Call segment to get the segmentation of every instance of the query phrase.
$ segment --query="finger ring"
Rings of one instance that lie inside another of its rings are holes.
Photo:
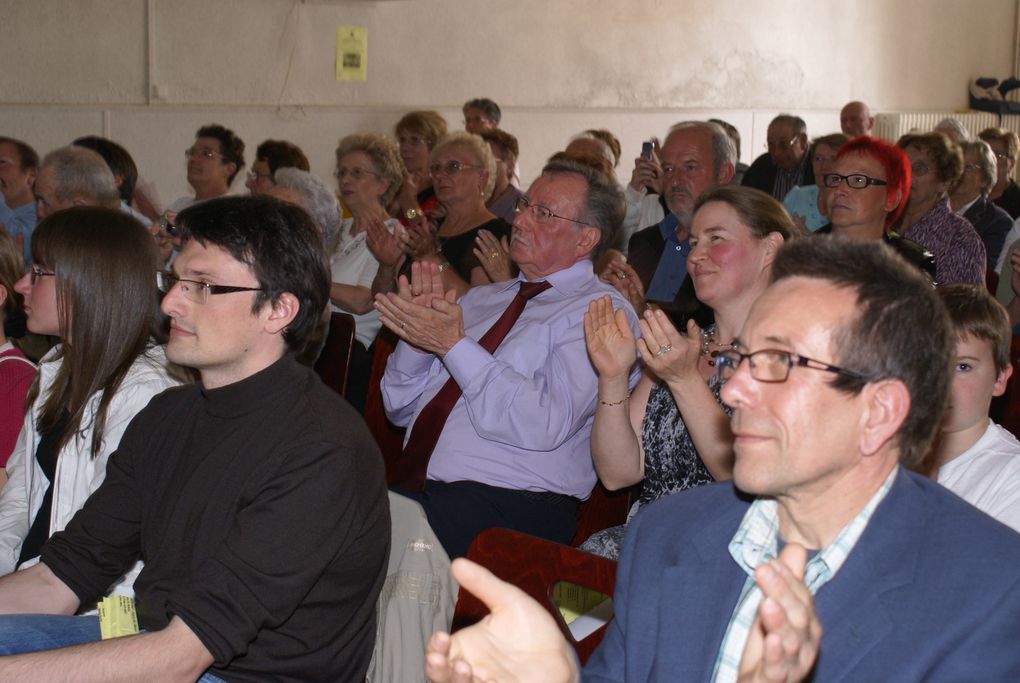
[[[403,322],[400,322],[399,325],[401,329],[404,329],[406,326],[407,325]]]
[[[669,344],[660,346],[656,354],[654,355],[658,356],[662,355],[670,351],[673,347]]]
[[[627,279],[628,275],[625,273],[620,275],[619,274],[620,279]]]
[[[415,290],[413,289],[411,290],[412,296],[420,296],[422,292],[419,290]]]
[[[498,252],[492,252],[490,255],[490,259],[494,259],[497,258],[498,254]]]

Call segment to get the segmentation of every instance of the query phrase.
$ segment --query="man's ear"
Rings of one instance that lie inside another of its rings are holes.
[[[27,171],[26,175],[28,183],[28,188],[33,188],[38,174],[38,168],[32,168]]]
[[[282,333],[293,321],[298,313],[300,308],[300,302],[294,295],[288,292],[283,292],[276,300],[269,305],[270,307],[269,315],[266,321],[266,331],[272,334]]]
[[[594,227],[583,227],[579,234],[577,246],[577,253],[581,256],[591,253],[597,246],[601,239],[601,231]]]
[[[726,185],[730,184],[735,174],[735,166],[731,163],[727,162],[722,164],[717,175],[717,181],[719,185]]]
[[[901,380],[887,379],[867,384],[862,391],[866,409],[862,417],[863,425],[860,437],[860,445],[861,453],[867,456],[877,453],[898,433],[910,410],[911,398],[906,386]]]

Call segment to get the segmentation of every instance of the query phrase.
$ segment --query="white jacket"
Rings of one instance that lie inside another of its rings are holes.
[[[94,459],[90,454],[93,421],[100,399],[98,394],[90,397],[83,415],[84,429],[70,439],[60,452],[56,466],[49,534],[63,530],[73,516],[103,481],[109,456],[115,451],[127,426],[137,413],[146,406],[152,397],[179,382],[167,374],[164,347],[154,346],[138,357],[129,370],[108,407],[102,447]],[[29,413],[7,465],[8,482],[0,492],[0,576],[15,570],[24,540],[40,507],[49,482],[35,458],[39,437],[35,427],[41,407],[62,364],[62,359],[55,359],[59,345],[44,356],[39,365],[40,392]],[[118,585],[118,593],[133,594],[130,589],[142,563],[138,563]],[[38,559],[24,563],[27,567]]]

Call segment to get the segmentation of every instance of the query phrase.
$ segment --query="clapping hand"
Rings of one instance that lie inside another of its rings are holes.
[[[476,238],[476,245],[473,251],[481,266],[491,281],[496,282],[508,280],[515,276],[513,264],[509,254],[510,250],[509,239],[505,236],[499,239],[488,230],[480,230]]]
[[[452,634],[437,632],[431,637],[426,650],[425,675],[435,683],[576,683],[579,678],[576,659],[572,650],[553,619],[538,603],[516,587],[499,579],[483,567],[463,558],[452,561],[451,571],[463,590],[467,590],[480,599],[491,612],[478,623]]]
[[[808,553],[798,544],[787,544],[780,553],[779,558],[759,566],[755,572],[755,579],[763,593],[757,616],[751,628],[741,661],[738,683],[793,683],[804,680],[810,673],[817,658],[822,631],[813,603],[812,595],[803,582]]]
[[[645,300],[645,291],[639,276],[633,268],[622,257],[608,260],[599,278],[616,288],[631,304],[638,316],[642,315],[647,307]]]
[[[625,376],[633,365],[636,358],[636,343],[626,313],[621,308],[614,311],[611,298],[607,295],[591,302],[584,316],[584,330],[587,349],[592,362],[601,379]]]
[[[654,374],[668,383],[679,382],[695,378],[702,381],[698,372],[698,363],[701,351],[700,329],[693,320],[688,321],[686,336],[680,334],[665,313],[658,309],[648,309],[639,321],[639,326],[642,336],[638,343],[638,349],[646,365]]]

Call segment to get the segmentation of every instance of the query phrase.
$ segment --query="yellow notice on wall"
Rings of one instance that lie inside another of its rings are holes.
[[[337,39],[336,54],[336,81],[367,81],[367,31],[366,27],[350,26],[338,26],[336,35]]]

